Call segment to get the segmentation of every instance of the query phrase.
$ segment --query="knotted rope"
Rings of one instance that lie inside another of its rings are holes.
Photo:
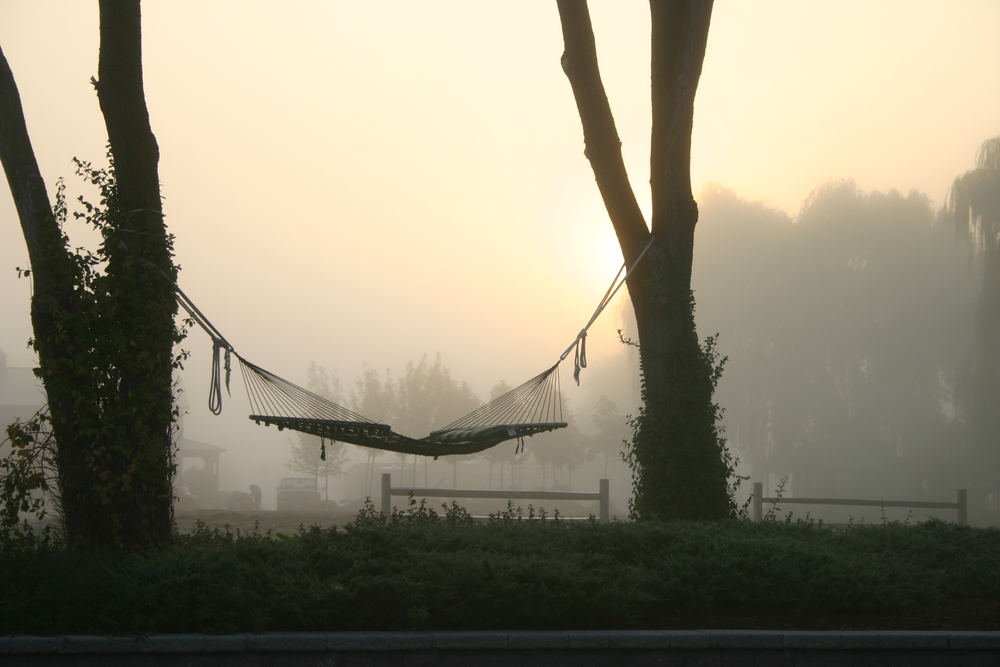
[[[587,332],[614,297],[618,291],[627,281],[630,276],[638,266],[652,245],[655,237],[650,236],[649,241],[626,272],[626,263],[622,264],[588,322],[580,331],[573,341],[559,357],[561,363],[570,353],[574,351],[574,379],[579,386],[580,383],[580,373],[582,369],[587,367],[586,348],[586,342]]]
[[[179,287],[175,287],[177,302],[188,314],[192,321],[199,325],[211,338],[213,342],[212,368],[209,395],[209,409],[215,415],[221,414],[222,408],[222,371],[225,370],[225,385],[227,394],[231,395],[230,389],[231,369],[231,355],[235,353],[234,348],[191,300]],[[226,353],[222,358],[223,349]]]

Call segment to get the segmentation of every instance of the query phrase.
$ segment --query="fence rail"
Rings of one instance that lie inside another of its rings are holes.
[[[408,487],[391,487],[391,475],[383,472],[381,480],[381,510],[387,517],[391,511],[391,496],[412,496],[419,498],[435,497],[444,498],[474,498],[550,500],[595,500],[599,502],[599,522],[604,523],[610,522],[609,479],[600,479],[598,492],[518,491],[513,490],[497,491],[466,489],[443,489]]]
[[[947,502],[896,500],[875,500],[823,498],[763,497],[763,483],[755,482],[753,486],[753,515],[754,521],[758,522],[763,519],[763,503],[825,505],[887,507],[933,509],[948,509],[957,510],[957,524],[962,525],[967,525],[967,491],[963,489],[956,490],[956,502]]]

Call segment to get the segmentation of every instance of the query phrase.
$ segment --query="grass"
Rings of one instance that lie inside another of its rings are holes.
[[[0,542],[0,566],[6,574],[0,582],[0,634],[94,634],[141,635],[146,633],[381,630],[554,629],[708,627],[762,627],[1000,629],[1000,531],[935,522],[913,525],[856,526],[837,531],[806,523],[691,522],[602,524],[518,520],[515,512],[500,513],[488,524],[473,524],[455,504],[441,516],[421,506],[382,522],[370,508],[344,530],[305,528],[291,536],[268,533],[238,534],[200,526],[164,552],[141,555],[67,551],[51,540],[35,538]]]

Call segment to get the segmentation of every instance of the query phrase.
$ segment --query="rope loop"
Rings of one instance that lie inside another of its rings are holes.
[[[627,266],[624,262],[618,271],[588,322],[574,340],[559,357],[560,362],[566,358],[570,352],[574,352],[574,378],[577,384],[580,385],[580,370],[587,367],[586,354],[586,338],[587,332],[614,297],[639,265],[654,242],[655,237],[650,236],[648,241],[631,266]]]
[[[587,330],[583,328],[580,332],[574,345],[575,349],[574,358],[574,379],[578,386],[580,383],[580,373],[582,369],[587,367],[586,346]]]
[[[223,366],[225,371],[225,383],[226,391],[230,396],[231,360],[232,348],[223,339],[213,337],[213,353],[209,395],[209,408],[213,415],[220,415],[222,411],[222,372]],[[223,361],[220,352],[225,349],[225,356]]]

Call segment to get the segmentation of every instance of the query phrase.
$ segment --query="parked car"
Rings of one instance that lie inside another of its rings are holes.
[[[282,479],[278,485],[277,494],[277,511],[292,511],[316,509],[320,502],[320,495],[316,478],[291,477]]]

